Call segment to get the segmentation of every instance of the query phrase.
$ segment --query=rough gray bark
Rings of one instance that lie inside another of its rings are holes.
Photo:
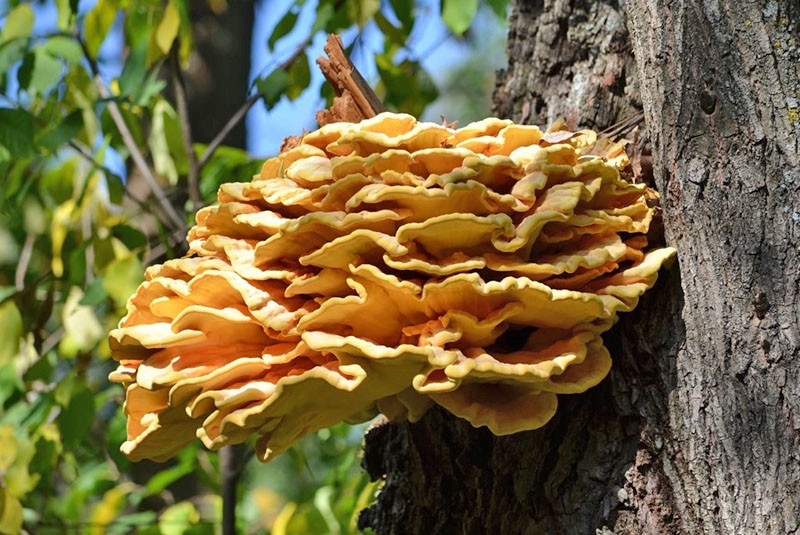
[[[596,530],[620,533],[794,533],[800,526],[800,433],[800,329],[800,172],[798,168],[799,92],[798,4],[789,0],[728,2],[705,1],[627,0],[624,10],[617,2],[557,0],[514,3],[510,27],[508,72],[501,74],[495,98],[498,113],[519,121],[541,123],[563,113],[572,123],[602,128],[634,114],[642,102],[646,124],[652,135],[656,184],[661,191],[667,242],[679,250],[679,261],[605,339],[615,360],[609,379],[581,396],[562,396],[556,417],[541,430],[499,438],[435,409],[418,424],[391,424],[373,429],[366,438],[365,466],[373,476],[386,479],[377,504],[362,514],[361,524],[382,533],[589,533]]]
[[[227,3],[225,9],[219,13],[215,13],[207,2],[190,2],[196,53],[192,55],[187,73],[187,93],[192,131],[197,142],[206,143],[210,142],[247,99],[249,82],[251,42],[254,14],[254,0],[236,0]],[[246,143],[245,125],[243,121],[234,128],[225,141],[226,145],[244,148]]]

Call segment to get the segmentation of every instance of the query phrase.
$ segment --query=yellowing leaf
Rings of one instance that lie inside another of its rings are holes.
[[[101,501],[96,505],[91,514],[91,529],[90,533],[93,535],[102,535],[107,532],[106,527],[110,525],[117,517],[121,509],[125,503],[125,496],[135,490],[136,485],[130,482],[126,482],[119,485],[105,492]]]
[[[162,513],[159,519],[159,529],[163,535],[180,535],[188,531],[191,526],[197,524],[200,520],[199,512],[191,502],[183,501],[169,507]]]
[[[1,35],[2,41],[6,41],[17,38],[25,37],[29,36],[32,30],[34,21],[34,16],[33,11],[30,5],[26,3],[21,3],[10,11],[7,16]]]
[[[79,352],[90,351],[105,334],[105,332],[91,307],[79,304],[85,293],[79,287],[72,287],[62,312],[62,322],[66,333],[60,344],[61,351],[69,356],[73,356]]]
[[[168,2],[163,14],[152,36],[151,49],[148,54],[148,62],[151,62],[159,56],[168,54],[178,34],[180,26],[180,15],[174,1]]]
[[[0,425],[0,473],[5,472],[11,465],[16,458],[17,454],[17,439],[16,439],[13,426],[9,424]]]
[[[0,533],[4,534],[13,535],[20,533],[23,521],[23,513],[22,506],[19,500],[11,495],[7,490],[0,486]]]
[[[69,199],[55,209],[51,223],[51,234],[52,254],[51,265],[53,273],[56,277],[62,277],[64,269],[64,263],[62,257],[62,251],[64,242],[68,232],[74,221],[76,204],[73,199]]]
[[[0,366],[12,360],[18,354],[20,346],[20,339],[22,335],[22,318],[20,313],[15,304],[12,300],[8,300],[0,304],[0,338]]]
[[[39,479],[39,474],[30,475],[29,470],[29,464],[35,453],[34,445],[24,435],[18,436],[17,430],[12,426],[7,424],[0,427],[0,449],[2,453],[0,457],[0,470],[4,483],[0,483],[0,487],[4,487],[7,492],[14,497],[22,497],[34,488]]]
[[[159,99],[153,108],[151,132],[148,141],[156,171],[172,185],[177,184],[178,176],[177,167],[170,150],[170,141],[175,139],[174,131],[179,122],[175,111],[165,99]]]
[[[87,14],[84,20],[84,32],[87,51],[94,58],[96,58],[100,48],[117,15],[117,4],[115,0],[97,0],[96,4]]]

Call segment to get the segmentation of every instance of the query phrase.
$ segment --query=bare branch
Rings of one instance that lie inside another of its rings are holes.
[[[245,102],[234,114],[228,121],[207,147],[199,161],[198,166],[198,171],[204,167],[228,135],[244,117],[253,105],[261,98],[261,94],[255,94],[248,98]]]
[[[126,147],[130,153],[135,165],[146,181],[175,228],[186,231],[186,226],[183,220],[169,200],[147,164],[123,118],[118,106],[98,75],[94,79],[100,95],[106,100],[111,117],[120,133]]]
[[[170,53],[172,82],[181,129],[183,145],[189,161],[189,169],[187,178],[189,193],[193,211],[198,209],[203,205],[199,187],[199,172],[200,168],[196,152],[193,145],[185,88],[185,82],[182,75],[178,55],[177,40]]]
[[[16,269],[15,276],[15,289],[20,293],[24,288],[25,276],[32,256],[33,248],[35,241],[35,234],[28,233],[25,240]]]

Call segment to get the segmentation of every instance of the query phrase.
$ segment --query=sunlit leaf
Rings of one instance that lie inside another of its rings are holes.
[[[174,0],[170,0],[167,4],[155,30],[152,35],[150,45],[148,51],[148,64],[168,54],[178,34],[180,23],[180,15],[176,6]]]
[[[35,453],[34,444],[28,439],[27,435],[10,425],[0,425],[0,451],[4,452],[0,461],[0,471],[3,475],[5,489],[13,496],[22,497],[33,489],[40,478],[39,474],[31,474],[29,470],[29,464]]]
[[[13,535],[20,533],[23,521],[23,509],[19,500],[11,495],[6,489],[0,486],[0,533],[4,534]]]
[[[51,239],[52,251],[51,266],[53,273],[56,277],[61,277],[64,272],[64,262],[62,256],[62,251],[67,234],[74,221],[76,206],[75,200],[70,198],[56,208],[51,221]]]
[[[98,319],[93,308],[85,305],[80,305],[85,293],[80,288],[73,286],[65,303],[62,312],[62,323],[65,331],[65,335],[59,346],[62,353],[68,356],[74,356],[78,353],[89,351],[105,336],[105,332]]]
[[[462,35],[469,27],[477,12],[478,6],[478,0],[442,0],[442,8],[441,12],[443,21],[448,28],[456,35]]]
[[[380,8],[380,0],[353,0],[347,3],[349,16],[359,27],[363,27],[373,16]]]
[[[68,31],[71,27],[71,25],[75,11],[70,0],[56,0],[57,12],[57,27],[62,31]]]
[[[87,51],[92,58],[96,58],[100,48],[115,20],[117,15],[117,0],[97,0],[96,4],[87,14],[84,20],[84,33]]]
[[[179,119],[176,112],[166,100],[162,98],[154,105],[150,135],[148,142],[156,172],[165,178],[172,185],[178,184],[179,168],[187,166],[182,143]]]
[[[22,317],[19,310],[16,305],[12,300],[8,300],[0,304],[0,338],[0,365],[9,362],[19,353],[20,341],[23,331]]]
[[[79,63],[83,57],[83,53],[80,45],[75,39],[60,35],[56,35],[48,38],[41,46],[40,48],[48,53],[48,54],[62,58],[72,63]]]
[[[200,516],[195,506],[191,502],[183,501],[169,507],[159,516],[159,527],[163,535],[183,535],[189,529],[200,521]]]
[[[0,37],[3,41],[7,41],[18,38],[28,37],[33,29],[34,15],[31,5],[27,3],[21,3],[8,12]]]
[[[108,526],[114,522],[125,503],[127,495],[133,491],[136,487],[132,482],[125,482],[112,488],[105,492],[102,498],[93,509],[90,516],[91,522],[91,529],[89,533],[92,535],[105,535],[108,530]]]
[[[142,282],[144,269],[139,259],[133,255],[117,259],[111,262],[106,268],[103,280],[104,287],[115,303],[119,307],[123,307],[130,296],[134,294],[137,287]]]

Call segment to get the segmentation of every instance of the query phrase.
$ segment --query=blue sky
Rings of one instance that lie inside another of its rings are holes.
[[[312,81],[309,89],[293,102],[285,98],[269,112],[260,101],[253,107],[246,118],[248,133],[248,149],[255,157],[266,157],[276,154],[284,137],[316,128],[315,113],[322,105],[319,93],[323,78],[319,70],[313,66],[313,61],[322,54],[325,36],[320,33],[314,39],[307,54],[312,65]],[[471,57],[486,57],[479,49],[476,53],[467,43],[449,35],[439,16],[439,2],[435,0],[422,0],[417,2],[416,12],[417,22],[405,51],[410,57],[417,57],[436,82],[441,82],[449,69]],[[293,31],[275,44],[275,50],[270,52],[265,44],[273,28],[293,2],[289,0],[256,0],[254,27],[251,53],[252,77],[268,73],[291,54],[308,33],[313,23],[317,1],[311,0],[305,3]],[[102,77],[108,85],[120,72],[123,64],[122,19],[117,18],[114,27],[102,45],[98,61]],[[369,83],[375,81],[377,73],[372,57],[382,46],[382,36],[374,23],[368,23],[361,31],[361,45],[351,59]],[[56,30],[56,14],[55,1],[32,3],[36,13],[34,35],[46,35]],[[503,32],[500,23],[488,9],[481,9],[475,24],[484,32]],[[79,0],[79,13],[86,13],[97,0]],[[341,35],[346,45],[355,39],[359,30],[354,29]],[[108,165],[113,169],[123,169],[122,162],[112,154]],[[423,119],[436,120],[447,102],[440,102],[433,117],[423,115]],[[15,95],[16,74],[12,71],[8,95]],[[0,0],[0,15],[8,11],[7,1]],[[495,70],[503,65],[487,65],[487,69]]]

